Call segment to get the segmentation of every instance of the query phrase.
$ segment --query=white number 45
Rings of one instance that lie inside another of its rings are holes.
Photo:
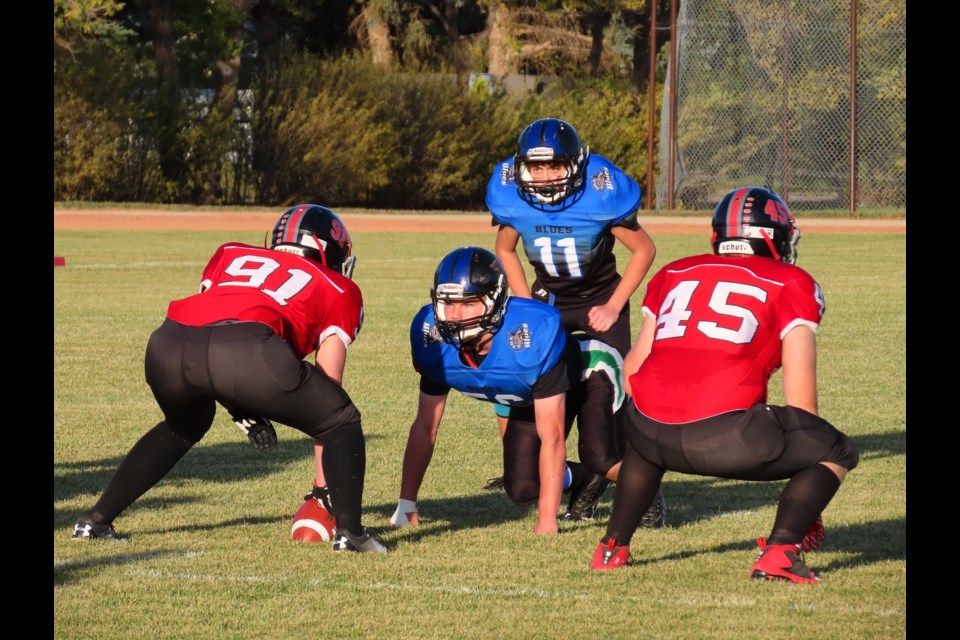
[[[711,338],[739,344],[749,343],[753,339],[758,327],[758,320],[750,310],[730,303],[729,298],[733,293],[749,296],[765,303],[768,293],[759,287],[738,283],[720,281],[716,284],[708,305],[712,310],[721,315],[740,318],[740,327],[735,330],[718,326],[717,322],[701,321],[696,322],[696,328],[705,335]],[[657,320],[658,328],[655,339],[673,338],[683,336],[688,328],[687,323],[692,313],[688,308],[693,293],[701,283],[693,279],[681,282],[668,293],[660,309]]]

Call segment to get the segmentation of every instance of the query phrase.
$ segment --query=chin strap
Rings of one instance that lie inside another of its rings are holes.
[[[777,250],[772,240],[772,231],[769,236],[767,230],[761,229],[760,234],[764,240],[770,251],[773,258],[779,261],[782,261],[782,257]]]
[[[479,366],[478,362],[471,358],[471,352],[466,349],[461,348],[461,353],[463,356],[463,358],[470,367],[475,369]]]

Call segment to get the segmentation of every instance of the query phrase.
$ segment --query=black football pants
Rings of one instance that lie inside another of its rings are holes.
[[[365,443],[358,411],[345,391],[317,367],[298,358],[293,350],[266,325],[254,321],[193,328],[168,319],[150,336],[145,355],[145,376],[165,419],[139,440],[123,460],[91,514],[97,522],[108,523],[167,474],[186,452],[207,433],[213,422],[217,402],[296,428],[310,437],[324,441],[323,466],[338,527],[362,534],[361,506],[365,468]]]

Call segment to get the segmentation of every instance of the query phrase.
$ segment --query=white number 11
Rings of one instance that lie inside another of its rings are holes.
[[[563,238],[557,241],[557,246],[563,249],[564,258],[567,265],[570,277],[581,277],[582,275],[576,251],[574,238]],[[540,248],[540,254],[541,260],[548,274],[555,277],[560,277],[557,267],[554,261],[550,237],[535,238],[534,245]]]

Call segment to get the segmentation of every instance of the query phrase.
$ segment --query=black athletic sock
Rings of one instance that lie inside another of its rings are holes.
[[[585,465],[579,462],[567,461],[566,464],[571,473],[571,481],[569,487],[563,492],[574,495],[580,491],[599,474],[592,471]]]
[[[614,537],[617,546],[625,546],[629,544],[644,515],[653,503],[660,488],[664,470],[656,468],[641,458],[632,447],[628,445],[621,466],[615,488],[614,502],[606,533],[601,541],[605,542]]]
[[[195,443],[189,441],[172,432],[164,421],[158,424],[144,435],[131,449],[121,462],[100,498],[88,514],[96,524],[109,525],[126,508],[161,480]]]
[[[840,479],[828,468],[820,464],[815,465],[793,476],[786,485],[780,497],[775,521],[767,543],[771,545],[778,544],[799,544],[811,525],[821,514],[835,494],[841,483]]]
[[[365,441],[360,422],[355,422],[338,428],[323,439],[323,451],[322,464],[330,495],[330,500],[337,527],[349,530],[354,535],[363,535],[362,518],[362,499],[365,476]]]

